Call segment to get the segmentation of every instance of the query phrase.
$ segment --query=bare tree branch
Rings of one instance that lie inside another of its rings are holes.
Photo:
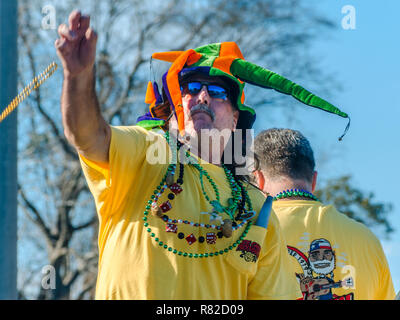
[[[96,222],[98,218],[97,219],[97,215],[94,215],[90,220],[86,222],[74,227],[74,226],[72,227],[73,231],[77,231],[88,228],[88,227],[93,226]]]
[[[77,298],[77,300],[82,300],[84,299],[86,294],[94,289],[96,285],[96,281],[91,281],[93,282],[88,282],[81,290]]]
[[[28,200],[20,184],[18,184],[18,190],[25,205],[33,215],[33,218],[31,215],[30,217],[33,222],[39,227],[46,239],[47,243],[52,243],[54,237],[51,233],[50,230],[42,218],[41,215],[38,210],[31,201]]]

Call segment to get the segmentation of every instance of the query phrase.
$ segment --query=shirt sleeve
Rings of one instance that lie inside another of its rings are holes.
[[[283,300],[294,300],[303,298],[300,290],[298,282],[293,271],[287,250],[286,242],[281,230],[276,214],[272,211],[271,213],[264,245],[265,250],[262,250],[257,271],[248,288],[248,299]]]
[[[138,126],[117,127],[111,126],[111,139],[109,153],[109,164],[100,164],[90,160],[79,154],[82,168],[90,190],[94,197],[97,210],[100,218],[111,215],[119,210],[120,206],[124,202],[128,192],[138,175],[151,159],[148,159],[147,152],[150,144],[155,142],[160,135],[150,132]]]

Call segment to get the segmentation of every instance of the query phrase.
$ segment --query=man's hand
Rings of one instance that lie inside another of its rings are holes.
[[[64,131],[66,137],[70,144],[74,146],[80,154],[91,160],[103,163],[108,163],[108,154],[111,138],[111,129],[102,116],[95,89],[94,70],[97,36],[95,32],[90,28],[90,20],[89,16],[82,15],[79,11],[75,10],[69,15],[69,26],[62,24],[59,27],[58,31],[60,38],[55,41],[55,45],[58,55],[61,60],[64,70],[64,77],[62,94],[61,99],[61,108]]]
[[[60,38],[55,41],[55,47],[64,69],[64,75],[68,77],[75,77],[84,73],[91,74],[93,70],[93,66],[95,62],[97,36],[96,32],[90,28],[90,17],[86,15],[82,15],[80,11],[74,10],[69,17],[69,26],[62,24],[59,26],[58,31]]]

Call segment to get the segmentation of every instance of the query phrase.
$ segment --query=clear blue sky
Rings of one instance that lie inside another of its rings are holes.
[[[302,131],[310,140],[316,154],[320,178],[336,177],[345,174],[352,174],[354,185],[362,190],[374,192],[377,201],[390,202],[395,206],[390,216],[390,221],[396,230],[388,241],[376,231],[381,241],[388,259],[396,292],[400,291],[400,201],[398,181],[400,180],[398,122],[400,118],[400,62],[399,23],[400,0],[387,0],[383,2],[371,0],[320,0],[306,1],[309,6],[315,5],[317,11],[335,22],[336,26],[333,31],[326,32],[312,44],[312,54],[317,57],[316,62],[328,73],[333,75],[342,88],[327,97],[325,93],[306,87],[325,98],[350,115],[352,121],[350,129],[342,142],[337,141],[347,122],[343,119],[320,111],[303,108],[298,112],[300,119],[294,123],[290,123],[290,127]],[[355,8],[356,30],[346,30],[342,28],[342,7],[346,5],[351,5]],[[277,127],[283,127],[289,124],[282,118],[279,122],[273,124]]]

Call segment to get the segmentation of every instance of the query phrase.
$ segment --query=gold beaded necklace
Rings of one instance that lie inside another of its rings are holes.
[[[39,88],[43,83],[46,80],[55,72],[57,68],[57,64],[53,61],[42,73],[37,76],[26,86],[24,88],[11,102],[3,111],[0,115],[0,123],[13,111],[16,109],[18,105],[30,95],[32,91]]]

